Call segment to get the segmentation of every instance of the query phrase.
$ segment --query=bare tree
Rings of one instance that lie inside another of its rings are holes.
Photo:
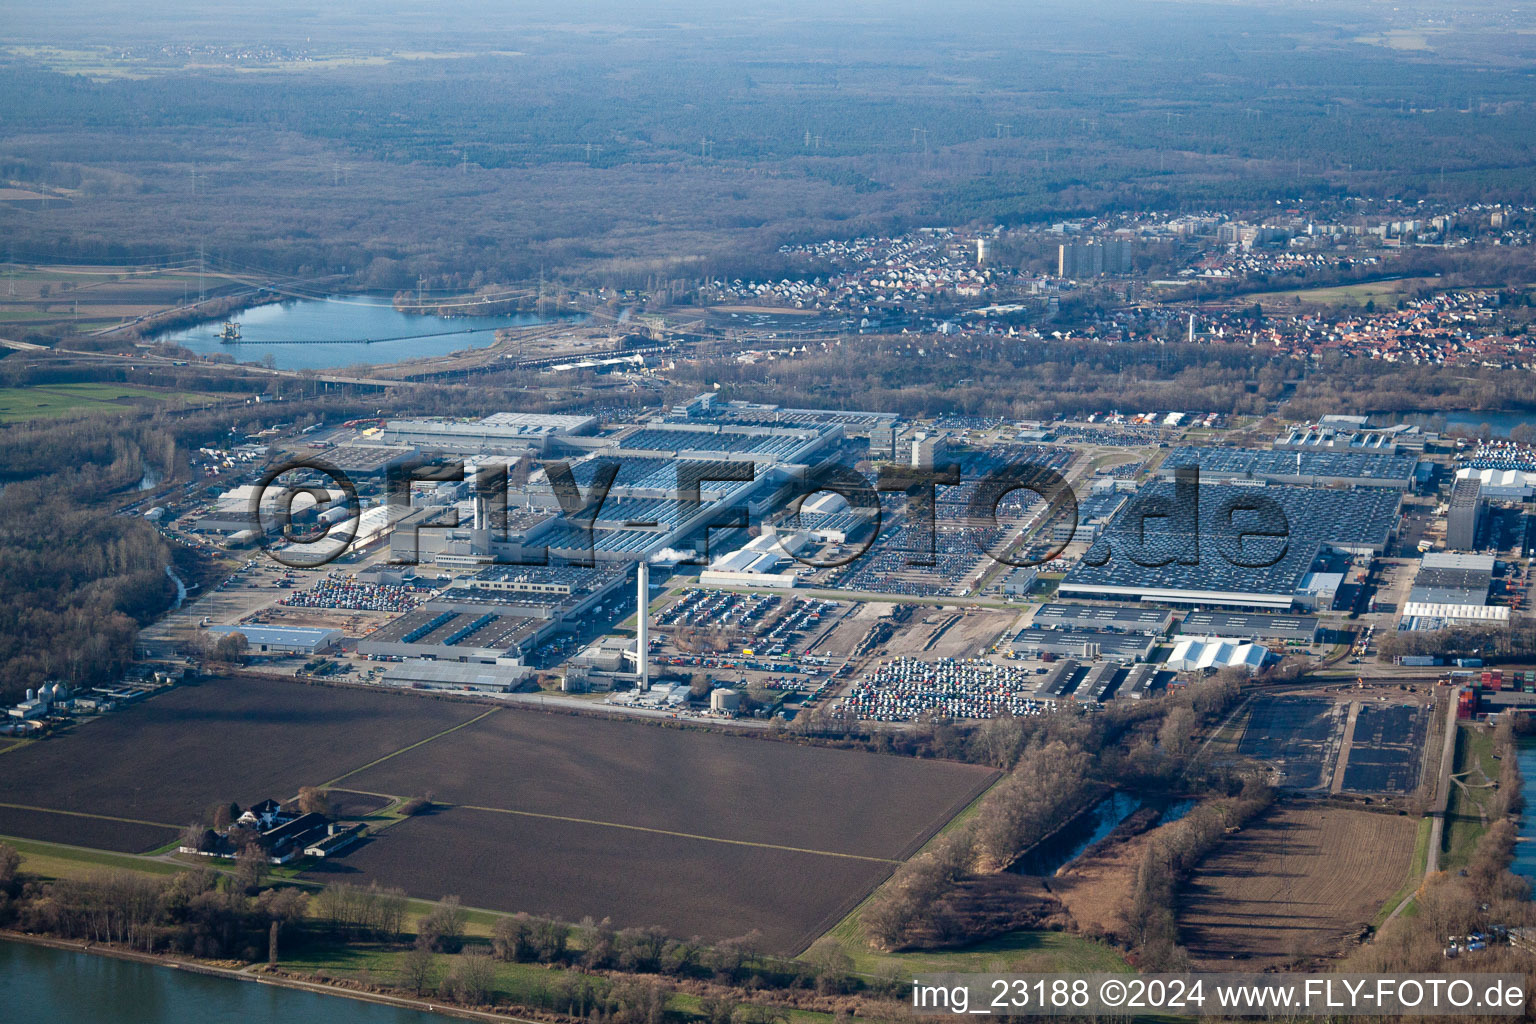
[[[236,856],[236,875],[241,886],[248,892],[258,889],[266,878],[269,866],[266,852],[259,843],[249,842],[242,846]]]
[[[301,812],[328,815],[330,811],[327,792],[315,786],[305,786],[300,789],[298,795],[298,807]]]
[[[727,996],[709,994],[701,997],[699,1001],[699,1011],[703,1019],[703,1024],[731,1024],[737,1007],[736,1001]]]
[[[15,848],[0,842],[0,891],[7,890],[14,882],[17,876],[20,863],[20,854]]]
[[[406,953],[401,962],[401,980],[406,989],[417,995],[422,995],[434,988],[438,970],[436,958],[430,946],[419,941]]]
[[[249,648],[248,639],[240,632],[230,632],[220,637],[211,644],[208,654],[214,660],[226,663],[236,663],[243,659]]]
[[[499,959],[505,961],[523,962],[533,959],[534,947],[532,940],[533,925],[525,915],[518,914],[511,917],[503,917],[498,919],[492,933],[492,953]]]
[[[187,826],[181,837],[181,845],[200,852],[208,849],[208,838],[214,834],[201,823],[192,823]]]
[[[490,1002],[495,982],[495,970],[491,957],[482,952],[467,951],[456,957],[453,966],[443,984],[443,992],[461,1004],[473,1006],[485,1005]]]
[[[418,941],[424,941],[433,950],[443,952],[458,952],[462,946],[468,913],[461,907],[459,897],[455,895],[445,896],[422,921],[419,926]]]
[[[814,943],[807,952],[806,958],[815,972],[818,990],[822,995],[843,992],[855,967],[853,959],[836,939],[826,936]]]

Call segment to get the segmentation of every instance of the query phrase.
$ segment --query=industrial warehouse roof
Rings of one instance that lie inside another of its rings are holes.
[[[787,459],[821,435],[816,430],[739,427],[693,429],[670,425],[657,427],[645,427],[619,440],[622,449],[641,451],[694,452],[770,455]]]
[[[385,673],[384,682],[397,685],[424,684],[434,686],[505,690],[515,685],[531,673],[531,669],[522,666],[484,665],[412,659],[390,668]]]
[[[1451,553],[1431,553],[1425,555],[1407,601],[1417,604],[1436,605],[1486,605],[1491,588],[1493,572],[1496,564],[1495,556]]]
[[[1157,638],[1138,632],[1115,632],[1099,630],[1040,629],[1026,628],[1017,634],[1012,643],[1013,651],[1029,653],[1048,653],[1081,656],[1088,656],[1094,647],[1103,658],[1127,661],[1144,659],[1149,656]]]
[[[591,486],[599,469],[609,463],[617,463],[617,472],[611,485],[617,490],[628,488],[673,491],[679,487],[679,467],[689,465],[689,472],[701,480],[700,487],[703,494],[743,486],[741,481],[734,482],[728,474],[740,464],[716,459],[638,455],[600,451],[575,463],[571,468],[574,479],[583,490]],[[545,478],[545,470],[540,470],[534,479]],[[615,500],[616,494],[607,500]]]
[[[287,627],[244,625],[230,626],[209,626],[208,633],[220,636],[235,632],[243,634],[251,645],[304,647],[302,646],[324,646],[342,638],[341,630],[306,627]]]
[[[1031,624],[1038,627],[1055,626],[1104,628],[1153,633],[1165,631],[1171,623],[1172,613],[1167,610],[1134,605],[1091,605],[1053,602],[1043,605],[1035,614]]]
[[[453,439],[475,438],[518,439],[534,439],[557,433],[574,433],[596,424],[596,416],[514,413],[496,413],[476,421],[441,418],[389,419],[384,427],[386,435],[401,435]]]
[[[1419,462],[1414,455],[1367,451],[1272,450],[1184,446],[1174,450],[1162,461],[1161,472],[1170,475],[1178,467],[1199,465],[1202,475],[1217,477],[1243,477],[1281,482],[1349,483],[1366,486],[1387,486],[1407,489]]]
[[[319,453],[318,458],[337,469],[350,474],[366,475],[383,473],[391,466],[405,461],[418,452],[414,447],[360,444],[354,443],[334,446]],[[306,456],[312,453],[301,453]]]
[[[1175,510],[1175,483],[1160,480],[1142,488],[1061,582],[1061,594],[1103,595],[1185,603],[1232,604],[1286,609],[1324,545],[1347,550],[1383,550],[1397,523],[1402,496],[1388,489],[1341,491],[1298,487],[1216,484],[1202,483],[1198,490],[1198,535],[1190,535],[1187,524],[1172,518],[1153,518],[1150,512]],[[1271,498],[1283,512],[1288,536],[1282,539],[1247,532],[1261,526],[1258,513],[1243,511],[1242,504],[1256,498]]]
[[[457,648],[466,652],[477,650],[514,650],[546,624],[546,620],[539,617],[512,614],[505,615],[489,610],[477,613],[437,607],[435,601],[427,607],[406,613],[364,637],[361,643],[369,648],[369,654],[377,644],[405,644],[426,647],[437,646]],[[482,601],[476,592],[459,592],[468,595],[467,599],[494,609],[494,598]],[[501,603],[511,608],[516,602],[509,600]]]
[[[1431,552],[1425,554],[1420,562],[1423,570],[1437,569],[1466,570],[1480,571],[1491,574],[1496,567],[1497,561],[1495,555],[1449,552]]]
[[[524,589],[534,592],[565,592],[577,594],[587,593],[605,584],[622,571],[611,567],[547,566],[519,565],[492,565],[476,573],[468,585],[472,588],[501,589]]]
[[[1457,471],[1457,478],[1477,478],[1484,493],[1495,494],[1502,492],[1529,492],[1536,483],[1536,473],[1528,470],[1463,467]]]
[[[1243,668],[1252,673],[1262,668],[1268,657],[1268,651],[1252,643],[1238,644],[1215,638],[1201,638],[1187,637],[1178,642],[1166,665],[1176,671],[1195,671],[1233,667]]]
[[[1402,614],[1403,620],[1420,619],[1431,619],[1446,622],[1470,622],[1501,623],[1509,621],[1510,609],[1506,606],[1439,604],[1411,601],[1404,604]],[[1437,628],[1419,624],[1412,628]]]
[[[1316,617],[1212,612],[1193,612],[1186,616],[1181,625],[1181,632],[1185,634],[1232,639],[1271,639],[1312,641],[1317,633],[1319,621]]]
[[[595,423],[596,417],[585,415],[509,412],[499,412],[488,415],[478,422],[482,425],[540,431],[559,430],[574,432]]]

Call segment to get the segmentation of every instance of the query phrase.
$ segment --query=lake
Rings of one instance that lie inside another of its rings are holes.
[[[290,1024],[294,1021],[314,1021],[329,1024],[443,1024],[444,1017],[340,997],[198,974],[138,962],[0,940],[0,1018],[8,1024],[182,1024]]]
[[[560,318],[533,314],[463,317],[408,314],[394,310],[390,297],[375,295],[340,295],[257,306],[232,315],[241,328],[241,342],[227,345],[219,340],[223,322],[211,322],[158,334],[155,340],[175,343],[201,355],[225,354],[240,362],[261,362],[270,353],[279,369],[327,369],[365,363],[379,364],[440,355],[493,344],[496,329],[550,324]],[[584,317],[567,317],[574,324]]]

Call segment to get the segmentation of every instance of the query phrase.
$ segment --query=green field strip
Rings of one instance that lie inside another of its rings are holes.
[[[886,858],[829,851],[753,841],[739,840],[629,824],[536,812],[463,804],[446,806],[478,811],[627,830],[738,846],[759,848],[863,861],[890,865],[902,863],[898,860]]]
[[[127,854],[11,836],[0,835],[0,841],[16,849],[24,858],[23,870],[27,871],[27,863],[41,859],[45,864],[55,862],[80,865],[88,867],[106,867],[158,875],[170,875],[189,869],[185,866],[138,854]]]
[[[1373,927],[1380,928],[1398,909],[1405,901],[1413,898],[1424,881],[1429,842],[1432,830],[1432,818],[1425,817],[1420,820],[1417,828],[1414,851],[1411,856],[1407,880],[1401,888],[1388,899],[1371,922]]]
[[[324,783],[317,788],[324,789],[333,787],[344,780],[395,757],[409,752],[466,727],[477,723],[501,710],[500,708],[493,708],[480,715],[376,759]]]
[[[0,802],[0,808],[38,812],[122,823],[156,827],[179,831],[186,826],[144,820],[57,809],[39,806]]]

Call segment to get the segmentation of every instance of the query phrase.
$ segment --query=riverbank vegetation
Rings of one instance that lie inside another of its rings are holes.
[[[817,945],[798,961],[769,956],[755,934],[713,944],[670,937],[655,928],[614,928],[606,921],[585,920],[574,925],[529,915],[495,916],[490,927],[470,928],[471,913],[451,896],[418,912],[399,890],[338,884],[317,888],[280,883],[263,889],[249,886],[236,874],[201,865],[163,877],[102,868],[80,878],[45,880],[22,873],[16,849],[0,843],[0,928],[163,956],[249,963],[285,977],[333,983],[345,989],[424,997],[456,1005],[606,1022],[657,1023],[664,1016],[710,1024],[750,1024],[858,1014],[879,1019],[886,1011],[896,982],[859,976],[836,946]]]
[[[961,816],[862,910],[868,933],[851,952],[845,935],[825,936],[796,960],[770,956],[754,934],[712,943],[647,928],[621,928],[590,919],[574,924],[528,915],[491,915],[463,907],[454,897],[425,905],[387,887],[302,883],[288,871],[259,871],[221,861],[180,869],[157,859],[152,866],[175,874],[154,874],[102,865],[51,879],[18,871],[18,858],[0,853],[5,901],[0,906],[0,926],[154,954],[242,961],[300,979],[320,979],[351,988],[420,996],[455,1004],[606,1021],[654,1022],[659,1014],[711,1024],[737,1024],[815,1014],[882,1018],[889,1010],[901,964],[866,944],[884,930],[888,946],[982,948],[990,934],[997,949],[1016,947],[1020,917],[987,916],[988,887],[1020,877],[1003,870],[1022,852],[1104,790],[1107,781],[1090,768],[1089,748],[1118,750],[1117,764],[1140,758],[1142,778],[1171,781],[1188,770],[1195,788],[1230,788],[1231,782],[1197,769],[1185,734],[1223,713],[1240,694],[1230,679],[1212,679],[1152,705],[1092,716],[1062,715],[992,721],[962,731],[971,754],[1008,769],[1008,777]],[[1059,940],[1033,939],[1018,948],[1028,963],[1044,956],[1120,964],[1112,948],[1065,934]]]
[[[1357,949],[1344,964],[1350,973],[1464,972],[1529,974],[1529,952],[1502,940],[1507,931],[1536,925],[1536,903],[1532,903],[1530,882],[1510,871],[1519,831],[1523,783],[1517,759],[1516,738],[1531,731],[1531,715],[1505,712],[1496,726],[1461,726],[1457,774],[1467,774],[1456,786],[1467,793],[1475,786],[1477,800],[1453,798],[1448,820],[1465,813],[1475,817],[1477,826],[1466,839],[1457,837],[1449,825],[1443,870],[1424,879],[1407,910],[1384,924],[1373,942]],[[1475,932],[1493,937],[1486,949],[1466,952],[1466,937]],[[1447,956],[1447,946],[1459,940],[1461,955]]]
[[[1222,772],[1210,774],[1196,769],[1194,735],[1216,723],[1241,697],[1239,680],[1228,674],[1192,684],[1150,708],[1114,707],[1092,717],[1053,715],[1028,720],[998,719],[978,729],[982,744],[1004,750],[999,763],[1010,773],[987,793],[976,808],[934,839],[918,856],[904,864],[858,912],[865,940],[875,950],[944,949],[967,945],[1024,928],[1067,927],[1070,918],[1048,889],[1029,882],[1013,870],[1023,856],[1067,826],[1114,785],[1141,785],[1154,792],[1175,784],[1194,792],[1231,793],[1243,783]],[[1008,730],[1011,744],[990,734]]]

